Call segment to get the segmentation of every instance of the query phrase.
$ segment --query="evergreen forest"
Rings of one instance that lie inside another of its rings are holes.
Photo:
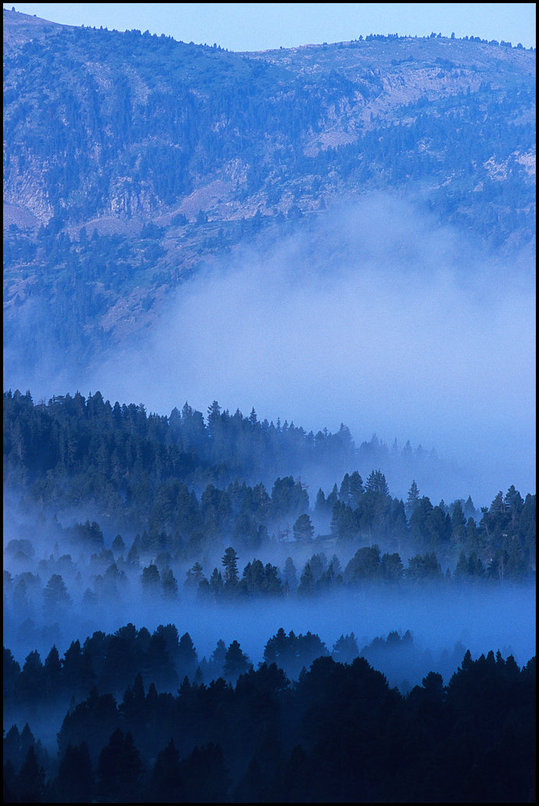
[[[145,32],[61,24],[3,8],[4,199],[3,572],[3,800],[11,803],[535,803],[536,700],[536,501],[534,467],[535,47],[480,36],[371,34],[350,29],[349,40],[243,53]],[[183,3],[166,6],[181,17]]]
[[[307,433],[300,427],[231,414],[214,401],[205,416],[187,405],[166,417],[147,413],[143,405],[111,403],[100,394],[59,396],[35,405],[29,392],[4,392],[4,466],[6,489],[4,595],[4,799],[10,802],[194,802],[500,801],[532,799],[535,658],[517,662],[508,647],[496,647],[474,657],[460,640],[440,652],[427,647],[409,631],[392,630],[365,641],[337,620],[335,641],[329,644],[315,631],[280,628],[266,638],[259,661],[242,648],[241,628],[231,641],[219,637],[211,651],[198,651],[190,631],[181,629],[191,610],[210,608],[217,623],[248,619],[263,602],[282,605],[281,614],[338,597],[396,598],[406,611],[417,595],[436,599],[474,596],[485,604],[508,591],[533,586],[535,577],[535,495],[521,493],[513,486],[494,495],[491,506],[476,508],[471,498],[433,504],[412,478],[406,500],[392,496],[384,472],[374,467],[364,478],[352,465],[363,456],[344,425],[338,433]],[[283,468],[321,465],[351,468],[326,489],[313,494],[299,475],[284,475]],[[109,609],[175,619],[152,630],[129,621],[108,632],[96,626]]]

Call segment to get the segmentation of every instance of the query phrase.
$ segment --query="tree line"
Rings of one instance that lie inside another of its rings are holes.
[[[446,686],[440,674],[431,672],[405,696],[389,686],[385,677],[361,657],[343,663],[328,655],[317,657],[294,683],[272,659],[287,651],[289,637],[281,630],[266,646],[267,661],[241,671],[233,683],[221,677],[207,684],[185,678],[176,693],[159,692],[154,682],[147,684],[138,673],[119,699],[94,687],[81,703],[68,709],[58,736],[58,757],[53,759],[35,740],[27,724],[21,732],[14,724],[4,736],[4,800],[8,802],[302,802],[410,801],[527,802],[534,800],[535,657],[520,669],[513,659],[489,652],[474,661],[468,650]]]
[[[80,393],[53,398],[47,403],[34,404],[30,394],[4,392],[4,471],[11,487],[20,488],[31,501],[47,501],[53,506],[92,505],[111,529],[137,531],[126,558],[139,561],[168,555],[169,560],[199,559],[204,550],[223,544],[251,553],[277,538],[308,544],[315,541],[315,523],[319,534],[336,538],[337,545],[382,544],[390,554],[436,554],[439,560],[457,562],[459,576],[487,576],[518,580],[530,575],[535,569],[535,495],[522,496],[513,484],[505,494],[499,490],[490,506],[476,510],[471,498],[434,505],[412,481],[406,501],[392,496],[382,470],[372,470],[364,481],[358,470],[346,473],[327,495],[319,489],[312,507],[306,487],[294,473],[305,466],[342,467],[358,460],[358,452],[345,425],[335,434],[320,431],[316,435],[290,423],[259,421],[254,409],[248,417],[223,411],[215,400],[205,417],[186,403],[181,412],[174,408],[169,417],[146,413],[143,405],[110,403],[98,392],[85,399]],[[68,544],[99,552],[105,545],[100,525],[76,525],[64,536]],[[267,490],[260,478],[273,470],[282,471]],[[125,543],[121,536],[115,548],[120,549]]]

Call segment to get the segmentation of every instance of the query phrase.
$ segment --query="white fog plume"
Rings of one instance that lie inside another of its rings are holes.
[[[291,420],[309,430],[337,430],[342,421],[349,426],[357,443],[376,434],[390,444],[396,436],[401,447],[407,439],[458,461],[464,484],[447,490],[446,499],[467,494],[465,481],[474,480],[476,496],[489,502],[496,493],[513,483],[525,493],[534,490],[534,291],[530,262],[523,258],[496,260],[476,249],[455,230],[442,227],[410,203],[380,194],[323,215],[317,222],[284,239],[259,238],[251,248],[244,247],[226,261],[183,284],[145,343],[116,353],[79,382],[82,389],[99,389],[112,400],[144,402],[148,410],[166,413],[187,401],[204,412],[214,398],[224,407],[248,413],[253,405],[261,418]]]

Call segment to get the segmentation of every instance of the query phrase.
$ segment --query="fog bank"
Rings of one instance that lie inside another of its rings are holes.
[[[54,642],[61,655],[77,637],[81,642],[96,629],[112,633],[129,622],[152,631],[160,624],[175,623],[180,634],[189,632],[200,658],[209,658],[220,638],[228,645],[236,639],[255,665],[262,661],[265,643],[281,627],[296,634],[310,631],[319,635],[330,651],[340,635],[354,632],[360,648],[375,639],[397,629],[401,634],[410,629],[417,652],[429,651],[435,657],[444,650],[451,653],[458,641],[475,656],[492,650],[513,655],[519,664],[525,664],[536,651],[535,586],[507,586],[475,589],[463,587],[430,589],[426,587],[390,592],[387,588],[347,591],[301,601],[272,600],[270,608],[264,600],[252,600],[246,605],[192,603],[185,597],[174,603],[159,602],[151,603],[143,598],[115,602],[114,607],[98,607],[86,614],[77,608],[58,625],[48,625],[40,640],[11,624],[5,624],[4,643],[22,664],[27,653],[36,648],[41,652],[43,661]]]
[[[533,256],[525,252],[506,257],[484,254],[464,233],[441,225],[411,202],[379,193],[298,222],[284,237],[279,228],[263,231],[181,285],[170,297],[150,332],[98,356],[91,368],[65,365],[60,373],[43,364],[31,370],[10,360],[5,385],[31,390],[35,400],[58,394],[100,390],[111,401],[143,403],[149,411],[165,414],[186,402],[205,413],[213,399],[233,413],[238,407],[246,416],[254,406],[259,419],[291,421],[315,432],[327,428],[334,433],[344,421],[358,445],[375,434],[390,446],[396,438],[401,449],[407,440],[428,450],[434,447],[445,463],[444,478],[431,478],[419,486],[424,494],[448,501],[471,494],[476,505],[488,505],[497,492],[514,484],[524,495],[535,490],[535,297]],[[387,478],[392,494],[405,497],[411,479]]]
[[[409,203],[378,194],[352,206],[332,211],[282,241],[264,237],[181,287],[148,339],[101,362],[84,382],[114,400],[144,402],[147,408],[165,413],[186,401],[204,412],[214,398],[225,408],[247,412],[254,406],[260,418],[291,420],[309,430],[338,430],[341,421],[348,425],[357,444],[375,433],[388,443],[409,441],[436,450],[454,465],[453,477],[425,493],[453,498],[469,494],[487,504],[497,492],[513,483],[524,493],[534,491],[535,309],[532,267],[524,255],[505,262],[481,254],[456,231],[442,227]]]

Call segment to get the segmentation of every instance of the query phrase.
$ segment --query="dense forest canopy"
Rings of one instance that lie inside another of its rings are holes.
[[[83,646],[74,642],[62,660],[53,646],[43,666],[37,654],[29,655],[22,669],[4,650],[4,676],[8,699],[30,704],[39,684],[46,693],[41,707],[65,703],[73,690],[80,694],[96,680],[95,663],[105,692],[111,689],[110,672],[118,677],[120,660],[133,678],[119,695],[100,694],[96,686],[65,714],[58,737],[58,765],[26,724],[22,730],[13,725],[4,738],[4,795],[7,800],[77,802],[96,797],[99,802],[224,801],[340,801],[406,800],[497,801],[533,799],[533,707],[535,684],[535,658],[521,668],[512,659],[490,652],[473,661],[468,651],[446,686],[440,674],[430,672],[405,697],[362,657],[342,663],[329,656],[327,650],[293,684],[275,662],[263,662],[255,672],[236,640],[227,648],[218,644],[211,661],[224,675],[208,684],[185,676],[175,694],[157,690],[172,681],[171,651],[179,658],[182,670],[192,669],[195,653],[187,633],[180,641],[173,625],[162,626],[152,635],[129,624],[113,636],[96,633]],[[268,657],[287,639],[282,631],[267,643]],[[143,665],[146,675],[160,680],[146,685],[139,671]]]

